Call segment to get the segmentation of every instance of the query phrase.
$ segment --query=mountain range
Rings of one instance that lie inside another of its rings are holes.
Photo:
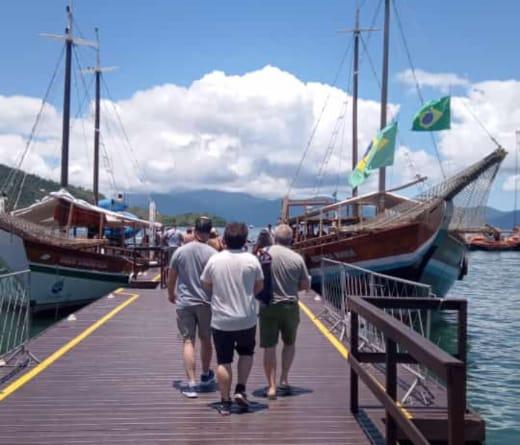
[[[190,191],[174,191],[170,193],[155,193],[150,196],[156,202],[159,213],[163,215],[178,215],[192,213],[203,213],[217,215],[228,221],[236,220],[259,226],[264,226],[270,223],[274,225],[277,221],[281,211],[281,199],[267,199],[253,196],[249,194],[203,189]],[[60,186],[57,182],[42,178],[36,175],[28,174],[20,198],[19,207],[25,207],[42,198],[51,191],[59,190]],[[488,224],[505,229],[511,229],[515,221],[515,212],[499,210],[491,207],[486,207],[486,219]],[[127,194],[127,204],[132,207],[148,208],[149,194]],[[90,200],[92,196],[91,191],[77,187],[68,187],[72,194],[83,199]],[[12,168],[0,164],[0,180],[7,178]],[[516,222],[520,224],[520,211],[516,211]]]
[[[168,215],[175,215],[193,212],[203,212],[220,216],[227,221],[241,221],[258,226],[264,226],[270,223],[275,225],[280,214],[281,204],[281,199],[266,199],[253,196],[249,194],[202,189],[202,190],[172,192],[168,194],[152,194],[151,198],[155,201],[159,212]],[[149,196],[142,194],[132,194],[127,196],[127,201],[130,206],[134,206],[148,208]]]

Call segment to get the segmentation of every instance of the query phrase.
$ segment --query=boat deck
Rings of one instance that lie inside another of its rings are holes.
[[[165,290],[119,289],[54,325],[30,341],[28,350],[43,361],[19,374],[4,385],[0,393],[0,444],[175,443],[199,444],[210,443],[279,444],[332,443],[353,444],[384,443],[381,406],[364,385],[360,383],[360,399],[361,415],[356,418],[349,411],[349,371],[345,346],[335,339],[313,315],[319,308],[311,293],[302,297],[303,308],[297,346],[297,353],[291,376],[295,394],[269,402],[262,395],[265,383],[260,351],[256,354],[254,366],[247,389],[254,403],[248,413],[234,412],[230,417],[221,417],[214,407],[219,398],[217,391],[205,393],[195,400],[185,399],[178,388],[179,382],[184,379],[180,341],[177,335],[174,307],[167,300]],[[421,413],[421,408],[411,410],[413,415],[435,419],[442,410],[434,407]]]

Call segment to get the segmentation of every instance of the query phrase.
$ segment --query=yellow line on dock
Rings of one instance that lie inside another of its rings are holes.
[[[310,320],[335,348],[340,354],[343,358],[348,359],[349,351],[343,343],[333,334],[330,331],[317,317],[307,305],[305,305],[300,299],[299,305],[302,310],[307,316]],[[400,402],[396,402],[397,405],[408,419],[413,419],[413,415],[405,408],[401,404]],[[383,385],[376,381],[376,382],[384,391],[385,389]]]
[[[29,382],[41,373],[91,334],[133,302],[139,297],[139,294],[133,293],[127,293],[130,297],[94,323],[74,338],[53,353],[28,372],[0,391],[0,402],[2,401]],[[121,294],[124,289],[120,288],[114,292]]]
[[[303,311],[314,324],[317,328],[329,341],[343,357],[343,358],[348,359],[349,353],[348,349],[341,342],[336,336],[331,333],[328,329],[317,317],[301,300],[299,303],[300,307]]]

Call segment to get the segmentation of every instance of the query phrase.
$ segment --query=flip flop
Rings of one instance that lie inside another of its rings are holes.
[[[289,385],[279,385],[278,388],[279,392],[280,390],[281,395],[287,396],[292,394],[292,387]]]
[[[269,395],[267,387],[266,389],[265,387],[263,396],[269,400],[276,400],[277,398],[276,391],[274,394],[270,394]]]

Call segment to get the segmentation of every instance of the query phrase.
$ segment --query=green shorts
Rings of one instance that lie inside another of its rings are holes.
[[[293,345],[296,340],[297,329],[300,319],[298,303],[278,303],[261,307],[259,316],[260,336],[260,346],[263,348],[270,348],[276,346],[278,342],[279,333],[281,333],[283,343],[287,345]]]

